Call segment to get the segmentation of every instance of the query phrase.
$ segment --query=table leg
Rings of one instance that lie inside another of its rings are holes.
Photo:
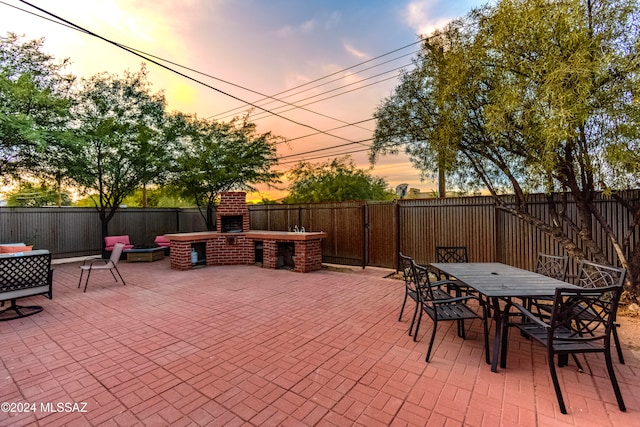
[[[503,313],[500,307],[500,302],[499,298],[492,298],[493,314],[493,318],[495,322],[495,333],[493,351],[491,363],[491,372],[497,372],[497,366],[500,353],[501,338],[502,330],[502,317]]]

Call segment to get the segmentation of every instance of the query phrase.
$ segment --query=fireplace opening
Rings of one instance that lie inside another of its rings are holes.
[[[277,261],[276,268],[291,269],[295,267],[294,259],[295,253],[295,243],[291,242],[277,242]]]
[[[221,216],[220,221],[221,219],[221,233],[239,233],[243,231],[243,215],[237,215],[235,216]]]

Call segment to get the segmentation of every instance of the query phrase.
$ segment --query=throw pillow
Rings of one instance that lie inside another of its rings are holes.
[[[31,251],[33,247],[34,246],[0,246],[0,253],[11,253],[24,252]]]

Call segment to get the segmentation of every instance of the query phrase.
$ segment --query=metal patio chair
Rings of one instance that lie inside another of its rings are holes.
[[[564,282],[566,279],[568,267],[568,256],[559,256],[542,253],[539,253],[536,264],[535,272]],[[541,297],[543,298],[530,299],[525,302],[526,307],[530,310],[535,307],[541,315],[540,310],[549,305],[553,301],[553,297]],[[549,312],[548,307],[545,311]]]
[[[423,313],[427,314],[432,320],[434,324],[426,357],[426,362],[429,362],[430,357],[437,329],[438,323],[445,321],[456,321],[458,336],[464,339],[466,338],[464,320],[480,319],[483,323],[484,341],[486,363],[490,363],[490,359],[488,337],[487,310],[485,302],[475,295],[453,296],[444,289],[447,285],[456,286],[449,281],[441,281],[431,282],[430,278],[432,273],[428,267],[418,265],[412,261],[412,266],[417,287],[420,304],[420,312],[413,335],[416,342]],[[477,301],[481,314],[479,314],[466,304],[474,300]]]
[[[581,287],[589,289],[616,286],[623,288],[624,282],[626,275],[626,270],[622,268],[608,266],[584,260],[581,259],[578,270],[578,276],[575,284]],[[625,363],[617,331],[619,324],[614,322],[612,333],[618,357],[621,364]]]
[[[113,248],[109,259],[93,259],[85,260],[80,267],[81,271],[78,288],[80,288],[84,272],[87,272],[85,284],[83,292],[86,292],[89,279],[92,271],[108,270],[112,275],[116,282],[118,280],[113,272],[115,270],[123,284],[126,285],[126,284],[119,271],[117,265],[125,245],[122,243],[116,243]]]
[[[624,281],[626,274],[626,269],[608,266],[584,260],[580,260],[577,278],[575,284],[580,287],[590,289],[614,286],[623,287]],[[540,317],[549,316],[552,308],[550,304],[553,298],[542,298],[530,301],[530,310],[536,312]],[[625,363],[617,331],[619,324],[615,322],[612,334],[614,341],[618,358],[621,364]],[[558,260],[555,261],[551,260],[549,264],[558,264],[550,266],[547,271],[551,272],[555,272],[561,277],[566,277],[566,265],[564,268],[564,276],[562,276],[562,269]]]
[[[436,246],[436,262],[441,263],[465,263],[469,262],[467,248],[466,246]],[[440,274],[439,278],[442,280],[448,280],[456,282],[457,290],[463,290],[468,293],[470,290],[465,284],[458,281],[453,277],[446,275]]]
[[[413,259],[411,257],[407,256],[400,252],[399,257],[400,266],[405,286],[405,293],[398,321],[401,321],[402,317],[408,298],[411,298],[415,302],[415,306],[412,323],[409,329],[409,335],[413,327],[413,321],[415,320],[419,305],[419,299],[417,294],[416,283],[412,266]]]
[[[546,346],[548,363],[558,403],[563,414],[567,413],[566,407],[560,387],[554,359],[558,354],[558,366],[562,367],[567,365],[570,354],[581,372],[583,368],[575,355],[587,353],[603,353],[606,366],[620,410],[626,410],[613,367],[610,348],[612,332],[615,328],[616,311],[622,290],[621,286],[612,286],[587,289],[557,288],[553,302],[550,318],[540,317],[519,304],[510,301],[505,308],[501,341],[501,366],[506,367],[508,341],[508,320],[516,316],[523,319],[520,323],[512,323],[511,325],[519,328],[522,334]]]

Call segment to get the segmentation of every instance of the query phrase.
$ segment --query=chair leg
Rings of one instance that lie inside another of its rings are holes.
[[[86,280],[84,289],[83,293],[86,292],[87,288],[90,275],[91,271],[89,268],[88,273],[86,277]]]
[[[420,308],[420,304],[417,302],[416,301],[416,305],[412,319],[408,333],[411,337],[412,333],[413,327],[415,323],[416,318],[418,311]]]
[[[578,359],[575,353],[571,353],[572,358],[576,364],[579,372],[584,372],[584,369],[581,363]]]
[[[112,277],[115,279],[113,280],[117,282],[117,278],[113,272],[113,270],[111,269],[109,270],[112,275]]]
[[[559,354],[558,357],[558,367],[564,367],[568,365],[568,354]]]
[[[84,270],[81,269],[81,275],[79,281],[78,288],[80,288],[83,275],[84,271]]]
[[[403,302],[401,308],[400,314],[398,320],[399,321],[401,321],[403,312],[404,310],[407,299],[407,295],[408,296],[406,291],[405,289],[405,294]]]
[[[114,265],[114,268],[116,271],[118,275],[124,286],[126,286],[126,284],[124,280],[119,272],[119,270]],[[116,280],[117,282],[117,279]]]
[[[605,351],[605,358],[607,369],[617,401],[620,410],[626,413],[626,407],[623,400],[621,393],[614,370],[611,355],[609,350]]]
[[[458,336],[463,339],[466,339],[466,335],[465,330],[464,321],[465,320],[461,319],[457,321]]]
[[[488,333],[489,335],[488,326],[488,320],[486,314],[486,307],[483,307],[483,311],[484,317],[482,320],[483,324],[484,339],[485,353],[485,359],[487,364],[491,364]]]
[[[417,340],[418,332],[421,321],[422,315],[423,310],[420,307],[420,313],[417,321],[415,330],[413,336],[413,341],[416,342]],[[435,326],[434,329],[435,331]]]
[[[548,362],[551,376],[560,409],[561,413],[567,414],[566,408],[560,387],[558,378],[554,361],[554,355],[550,348],[548,350]]]
[[[614,324],[613,328],[612,329],[612,333],[619,360],[620,364],[625,364],[625,363],[620,343],[617,332],[617,328],[620,326],[618,324]]]
[[[434,319],[434,322],[433,329],[429,345],[426,356],[426,362],[429,362],[433,344],[434,342],[437,329],[437,320]]]

